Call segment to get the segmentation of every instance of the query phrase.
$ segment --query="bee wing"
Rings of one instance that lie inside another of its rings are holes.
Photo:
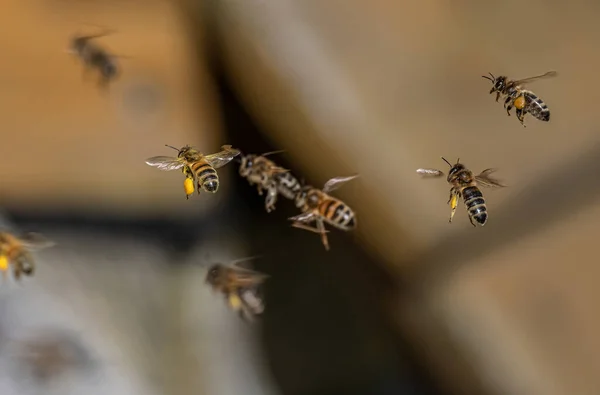
[[[33,232],[29,232],[19,237],[19,239],[26,248],[34,250],[38,250],[51,247],[56,245],[56,243],[42,235],[43,234]]]
[[[475,177],[476,181],[483,186],[494,188],[505,187],[507,186],[502,184],[498,181],[488,175],[494,172],[498,170],[497,169],[489,168],[490,169],[483,170],[480,174]]]
[[[325,194],[339,188],[340,187],[345,183],[354,179],[358,177],[358,174],[356,175],[345,177],[336,177],[331,179],[326,182],[322,190]]]
[[[228,163],[241,153],[241,150],[233,149],[231,145],[225,145],[221,147],[222,151],[214,154],[204,156],[204,158],[212,167],[216,169],[222,167]]]
[[[186,164],[179,159],[174,157],[164,156],[156,156],[148,159],[144,162],[150,166],[156,167],[160,170],[167,171],[177,170],[182,168]]]
[[[440,171],[442,170],[426,168],[421,168],[416,170],[417,173],[422,175],[425,176],[439,177],[444,175],[444,172]]]
[[[299,215],[293,217],[287,218],[292,221],[303,222],[309,222],[313,220],[315,216],[316,215],[312,212],[306,212],[308,213],[303,213]]]
[[[539,79],[545,78],[549,78],[557,76],[557,72],[555,71],[549,71],[545,73],[544,74],[526,78],[519,80],[513,82],[517,85],[528,83],[532,82]]]
[[[272,151],[265,153],[264,152],[261,156],[265,157],[268,156],[272,155],[287,152],[284,150],[279,150],[275,151]]]

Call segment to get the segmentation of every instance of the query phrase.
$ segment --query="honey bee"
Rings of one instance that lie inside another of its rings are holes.
[[[22,274],[29,276],[33,275],[35,268],[35,262],[29,250],[38,250],[54,246],[56,244],[37,233],[27,233],[21,236],[16,236],[8,232],[4,231],[0,233],[0,270],[5,278],[10,265],[12,265],[15,279],[19,280]]]
[[[177,157],[161,156],[152,157],[146,160],[146,164],[157,168],[164,171],[168,171],[181,169],[186,178],[184,181],[184,188],[187,200],[194,190],[194,179],[197,183],[197,192],[199,195],[201,190],[212,193],[216,193],[219,186],[219,179],[216,169],[221,168],[240,154],[239,150],[235,149],[230,145],[223,145],[220,152],[214,154],[206,155],[187,145],[180,149],[167,145],[166,146],[178,151]]]
[[[558,74],[554,71],[549,71],[544,74],[515,81],[509,79],[505,76],[496,77],[489,72],[490,76],[481,76],[491,81],[493,85],[489,93],[491,94],[496,92],[496,102],[501,97],[505,98],[504,107],[510,117],[510,110],[515,106],[516,112],[516,116],[521,123],[525,128],[524,118],[527,113],[532,114],[536,119],[547,122],[550,118],[550,112],[545,102],[531,91],[523,89],[524,84],[543,78],[555,77]]]
[[[497,170],[495,169],[486,169],[476,176],[462,164],[457,160],[455,165],[450,164],[444,157],[441,158],[451,167],[447,177],[447,181],[451,186],[450,195],[448,203],[451,208],[451,215],[449,221],[451,223],[457,207],[459,199],[462,198],[468,213],[470,221],[473,226],[479,225],[484,226],[488,218],[488,214],[485,201],[482,193],[478,187],[480,185],[487,187],[506,187],[488,175]],[[417,173],[427,176],[439,177],[445,175],[442,171],[435,169],[418,169]]]
[[[211,266],[208,270],[205,280],[213,289],[213,290],[222,294],[226,297],[229,307],[240,315],[245,321],[252,321],[256,315],[261,314],[264,310],[264,302],[260,290],[261,286],[269,276],[265,274],[239,266],[240,262],[247,261],[256,257],[238,259],[227,265],[219,263]]]
[[[297,195],[295,199],[295,204],[303,213],[288,219],[295,222],[291,226],[320,234],[324,246],[327,251],[329,250],[329,243],[326,233],[325,222],[341,230],[348,231],[355,229],[357,225],[356,215],[350,207],[340,200],[329,195],[328,193],[338,188],[345,183],[358,177],[358,175],[333,178],[327,181],[322,190],[313,187],[308,185],[303,186],[301,190]],[[312,222],[316,222],[316,227],[308,226]]]
[[[301,186],[298,180],[286,169],[279,167],[272,161],[266,158],[266,156],[284,151],[274,151],[260,155],[251,154],[240,156],[240,162],[239,173],[242,177],[246,178],[251,185],[256,184],[259,196],[263,194],[263,190],[267,191],[265,202],[265,207],[267,212],[274,211],[279,193],[288,199],[293,200],[301,190]]]
[[[112,31],[105,31],[105,32],[93,35],[84,35],[76,34],[71,38],[68,52],[77,56],[84,64],[86,72],[95,69],[99,72],[100,76],[99,82],[99,86],[103,88],[107,87],[110,81],[115,79],[119,73],[119,67],[117,63],[117,58],[123,57],[109,53],[108,51],[94,43],[92,40],[105,36],[112,33]]]

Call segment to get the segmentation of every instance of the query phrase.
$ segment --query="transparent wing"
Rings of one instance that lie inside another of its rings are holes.
[[[440,171],[442,170],[425,168],[421,168],[416,170],[417,173],[422,175],[425,176],[439,177],[444,175],[444,172]]]
[[[322,190],[325,194],[339,188],[340,187],[345,183],[354,179],[358,177],[358,175],[352,175],[354,176],[343,177],[339,177],[333,178],[327,181],[324,186]]]
[[[39,233],[30,232],[26,233],[19,237],[19,239],[24,246],[29,249],[36,250],[47,248],[57,245],[54,241],[50,240],[41,234]]]
[[[489,176],[489,175],[494,172],[498,170],[496,169],[491,168],[489,169],[483,170],[480,174],[475,177],[476,181],[481,185],[486,187],[497,188],[502,187],[506,187],[506,185],[501,184],[499,181]]]
[[[228,163],[241,153],[241,150],[233,149],[231,145],[225,145],[221,147],[222,151],[214,154],[204,156],[204,158],[212,167],[216,169],[222,167]]]
[[[156,156],[146,160],[146,164],[150,166],[156,167],[160,170],[167,171],[177,170],[182,168],[184,166],[184,162],[175,157],[163,156]]]
[[[303,213],[299,215],[293,217],[287,218],[292,221],[303,222],[309,222],[314,220],[315,218],[315,214],[312,212],[306,212],[308,213]]]
[[[545,78],[549,78],[557,76],[557,72],[555,71],[549,71],[545,73],[544,74],[526,78],[515,81],[515,84],[523,84],[533,82],[533,81]]]
[[[287,152],[284,150],[276,150],[278,151],[273,151],[265,153],[264,152],[261,156],[265,157],[268,156],[272,155]]]
[[[264,274],[250,269],[244,268],[228,266],[229,274],[231,279],[231,283],[240,288],[255,286],[265,281],[269,276]]]

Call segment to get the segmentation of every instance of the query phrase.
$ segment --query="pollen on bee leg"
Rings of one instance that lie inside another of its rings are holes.
[[[5,255],[1,255],[0,258],[0,271],[5,273],[8,269],[9,265],[8,259]]]
[[[514,104],[514,107],[518,109],[523,109],[525,106],[525,99],[524,95],[522,95],[516,99],[513,104]]]
[[[187,196],[193,194],[194,190],[194,184],[193,179],[189,178],[186,178],[184,182],[184,190]]]
[[[232,308],[236,310],[240,308],[242,304],[242,302],[240,298],[235,294],[231,294],[229,297],[229,303],[231,307]]]

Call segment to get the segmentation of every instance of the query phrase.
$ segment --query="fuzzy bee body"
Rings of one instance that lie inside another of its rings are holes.
[[[35,262],[29,250],[41,249],[53,246],[53,242],[36,233],[28,233],[22,236],[16,236],[8,232],[0,232],[0,270],[5,277],[10,265],[12,265],[15,278],[18,281],[22,275],[30,276],[34,274],[35,268]]]
[[[260,290],[263,283],[269,276],[265,274],[252,270],[240,267],[234,264],[227,265],[223,264],[215,264],[209,268],[205,280],[215,291],[220,293],[225,296],[230,309],[238,313],[245,321],[252,321],[254,317],[260,314],[264,311],[264,301]]]
[[[516,112],[516,116],[524,127],[524,116],[529,113],[537,119],[546,122],[550,120],[550,110],[544,101],[531,91],[523,88],[524,84],[538,79],[552,77],[558,75],[553,70],[544,74],[520,80],[510,80],[505,76],[494,77],[490,72],[490,76],[481,76],[490,80],[493,85],[489,93],[491,94],[496,93],[496,101],[504,97],[504,107],[510,117],[510,111],[514,107]]]
[[[256,185],[259,195],[262,195],[265,190],[267,191],[265,202],[265,208],[267,212],[273,211],[279,194],[288,199],[293,200],[301,188],[300,183],[289,171],[278,166],[266,156],[277,152],[271,152],[266,154],[258,155],[251,154],[242,156],[240,160],[239,174],[243,177],[247,179],[250,185]]]
[[[120,71],[117,61],[117,56],[111,54],[106,50],[93,42],[92,40],[110,34],[107,32],[99,34],[83,36],[81,35],[76,35],[71,39],[70,52],[80,58],[87,70],[95,69],[100,73],[99,86],[106,87],[110,81],[114,80],[118,75]]]
[[[490,187],[505,187],[494,179],[488,175],[496,170],[494,169],[486,169],[476,176],[463,164],[457,160],[457,164],[451,165],[446,159],[442,158],[451,167],[447,177],[447,181],[451,187],[448,203],[451,207],[451,213],[449,221],[451,223],[457,207],[459,199],[463,200],[471,223],[474,227],[478,225],[483,226],[487,223],[488,217],[488,212],[485,199],[478,185]],[[428,176],[432,176],[439,177],[445,175],[442,171],[435,169],[418,169],[417,173]]]
[[[322,242],[326,250],[329,250],[329,245],[325,227],[325,223],[341,230],[348,231],[355,229],[357,225],[356,215],[352,209],[342,201],[329,195],[328,193],[338,188],[343,184],[357,177],[356,176],[334,178],[328,181],[324,186],[322,190],[309,186],[304,186],[296,196],[295,203],[302,213],[302,214],[290,218],[293,222],[292,226],[321,234]],[[313,222],[317,223],[315,227],[307,225]]]
[[[201,190],[212,193],[217,193],[219,186],[219,178],[216,169],[220,168],[228,163],[241,153],[239,150],[233,148],[229,145],[222,146],[220,152],[208,155],[204,155],[188,145],[179,149],[174,147],[168,146],[178,151],[178,157],[160,156],[153,157],[146,160],[146,164],[160,169],[166,171],[177,170],[181,170],[185,176],[184,187],[187,200],[193,192],[193,179],[197,184],[197,192],[199,195]]]

